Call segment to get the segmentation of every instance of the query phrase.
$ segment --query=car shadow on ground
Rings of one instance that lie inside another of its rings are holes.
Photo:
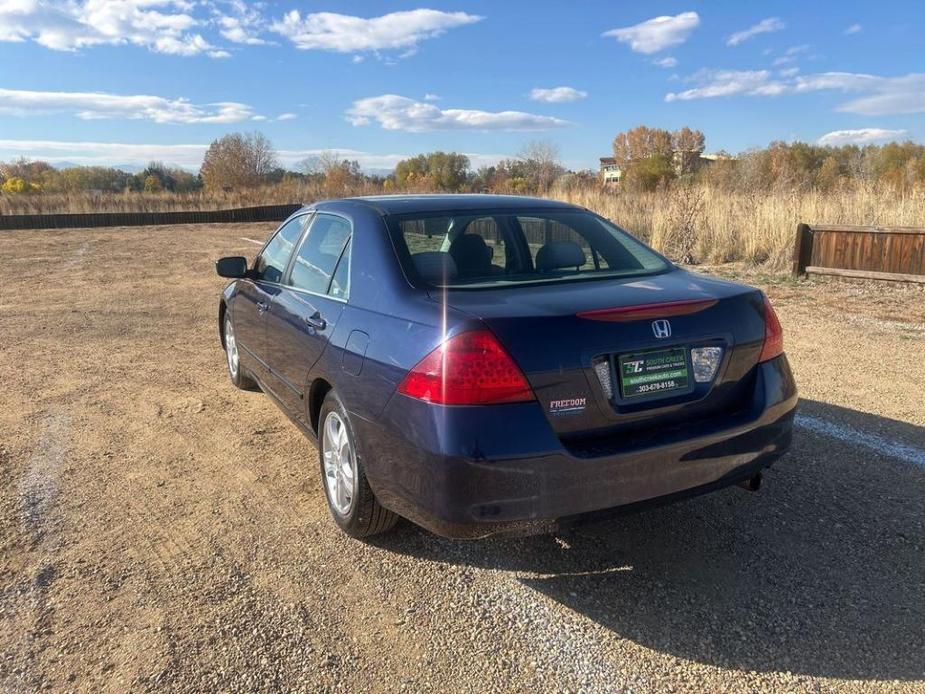
[[[835,678],[913,680],[925,676],[925,471],[910,461],[878,454],[868,448],[798,426],[792,450],[767,475],[762,490],[754,494],[735,488],[611,521],[576,528],[551,536],[459,542],[440,539],[405,522],[395,533],[375,541],[379,547],[425,559],[513,572],[515,581],[591,619],[619,636],[657,651],[720,667],[759,671],[782,671]],[[813,401],[801,401],[800,413],[925,449],[925,428]]]

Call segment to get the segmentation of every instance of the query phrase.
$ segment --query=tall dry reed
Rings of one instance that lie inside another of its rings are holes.
[[[719,263],[741,260],[767,265],[769,269],[783,269],[791,257],[797,223],[925,227],[925,191],[898,193],[886,188],[862,187],[835,192],[770,192],[752,193],[730,192],[699,186],[689,190],[676,186],[669,189],[650,193],[631,193],[607,189],[593,188],[552,191],[549,196],[589,208],[627,229],[670,257],[708,263]]]
[[[546,196],[584,206],[619,224],[674,259],[696,262],[718,263],[742,260],[782,270],[791,256],[796,224],[802,223],[925,227],[925,191],[898,192],[883,186],[858,186],[834,192],[798,191],[729,192],[706,186],[674,186],[654,192],[633,192],[591,185],[550,190]],[[65,212],[206,210],[255,205],[304,202],[333,197],[383,193],[382,187],[370,182],[342,189],[332,189],[319,182],[294,180],[263,188],[223,193],[147,193],[0,195],[0,214],[35,214]]]

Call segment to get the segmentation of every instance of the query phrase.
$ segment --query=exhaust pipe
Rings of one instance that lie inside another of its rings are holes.
[[[751,477],[738,483],[739,486],[748,491],[753,492],[757,492],[760,488],[763,478],[760,472]]]

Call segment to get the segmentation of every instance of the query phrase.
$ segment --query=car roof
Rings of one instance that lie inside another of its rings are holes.
[[[354,203],[373,208],[381,214],[407,214],[449,211],[506,210],[527,209],[574,210],[583,208],[564,202],[535,197],[480,194],[423,194],[409,195],[388,195],[355,197],[338,200],[325,201],[314,206],[317,210],[326,203]]]

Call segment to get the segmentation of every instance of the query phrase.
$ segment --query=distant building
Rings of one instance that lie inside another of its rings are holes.
[[[622,177],[622,172],[613,157],[600,157],[600,173],[601,179],[604,184],[615,184],[619,183]]]
[[[707,154],[701,154],[699,158],[706,163],[710,163],[718,161],[732,161],[737,160],[735,156],[725,153],[719,152],[721,153]]]
[[[682,175],[686,173],[694,173],[706,166],[719,161],[734,161],[737,157],[724,153],[707,154],[694,151],[674,151],[672,155],[672,162],[676,175]],[[605,184],[616,184],[621,181],[623,173],[613,157],[600,157],[600,179]]]
[[[719,153],[709,154],[692,151],[683,152],[679,151],[674,151],[672,158],[677,176],[687,173],[694,173],[706,166],[714,163],[718,161],[733,161],[736,157],[723,153]]]

